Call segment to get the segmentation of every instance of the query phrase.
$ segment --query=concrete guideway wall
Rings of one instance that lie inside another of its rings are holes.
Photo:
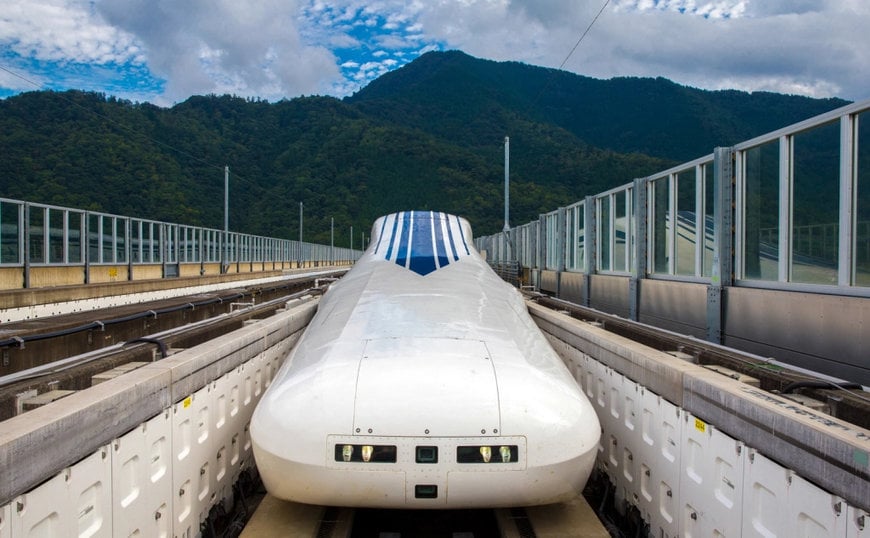
[[[870,536],[870,432],[648,347],[529,302],[530,313],[568,366],[598,412],[603,430],[597,463],[615,486],[616,499],[634,505],[649,524],[651,535],[671,537],[709,535],[742,536],[824,536],[849,537]]]
[[[0,538],[71,535],[84,536],[196,536],[212,505],[232,496],[232,486],[243,470],[254,465],[248,427],[255,405],[316,311],[319,299],[308,297],[290,301],[285,311],[197,347],[191,348],[4,422],[0,434]]]

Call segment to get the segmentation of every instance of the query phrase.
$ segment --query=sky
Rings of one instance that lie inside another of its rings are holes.
[[[433,50],[461,50],[475,57],[553,67],[596,78],[623,76],[664,77],[685,85],[707,89],[735,89],[861,100],[870,98],[870,3],[866,0],[224,0],[3,0],[0,10],[0,98],[35,89],[98,91],[132,101],[171,106],[193,95],[224,94],[275,101],[306,95],[348,96],[381,75]]]

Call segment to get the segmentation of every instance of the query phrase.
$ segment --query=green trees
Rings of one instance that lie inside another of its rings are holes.
[[[708,92],[682,87],[663,79],[618,79],[602,81],[516,63],[495,63],[453,52],[428,54],[384,76],[345,101],[329,97],[304,97],[272,103],[230,96],[196,96],[168,109],[78,91],[26,93],[0,101],[0,196],[217,228],[223,228],[223,167],[230,166],[230,228],[235,231],[298,239],[298,203],[305,203],[305,241],[329,242],[330,219],[335,219],[336,244],[347,245],[350,226],[355,227],[355,246],[377,216],[402,209],[432,209],[457,213],[469,218],[478,234],[494,233],[502,227],[503,138],[511,136],[512,223],[524,223],[544,212],[711,151],[715,145],[730,144],[844,104],[840,101],[733,92]]]

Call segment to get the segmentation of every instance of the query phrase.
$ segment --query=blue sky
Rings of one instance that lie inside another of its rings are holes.
[[[80,89],[98,91],[128,99],[170,106],[196,94],[225,93],[274,101],[306,94],[347,96],[382,74],[402,66],[426,51],[460,49],[476,57],[554,67],[597,78],[620,76],[662,76],[683,84],[710,89],[762,90],[822,97],[837,96],[855,100],[870,98],[870,3],[865,0],[610,0],[590,32],[566,63],[566,56],[606,1],[602,0],[4,0],[0,16],[0,98],[35,89]]]

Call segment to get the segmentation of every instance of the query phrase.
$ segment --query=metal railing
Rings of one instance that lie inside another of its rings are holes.
[[[95,280],[135,280],[138,272],[150,278],[173,277],[185,274],[215,274],[319,265],[344,265],[353,263],[361,255],[361,251],[347,248],[164,222],[10,199],[0,198],[0,273],[15,273],[2,279],[3,288],[32,287],[35,273],[50,268],[81,268],[79,283],[68,271],[66,276],[55,279],[55,284],[89,283]],[[158,268],[149,272],[136,270],[145,267]]]
[[[525,284],[587,307],[778,359],[797,366],[870,386],[870,370],[866,358],[866,320],[870,314],[870,171],[870,100],[865,100],[730,147],[715,148],[713,153],[540,215],[538,219],[494,235],[475,238],[475,245],[491,263],[520,262]]]
[[[488,252],[491,262],[518,261],[526,268],[594,274],[622,274],[639,278],[659,277],[709,283],[723,279],[730,283],[837,294],[870,295],[870,276],[870,100],[856,103],[682,164],[541,215],[539,219],[498,234],[475,238],[477,248]],[[717,256],[713,253],[727,245],[733,256]],[[727,170],[727,177],[716,177],[717,170]],[[724,205],[726,197],[734,202],[734,209]]]

